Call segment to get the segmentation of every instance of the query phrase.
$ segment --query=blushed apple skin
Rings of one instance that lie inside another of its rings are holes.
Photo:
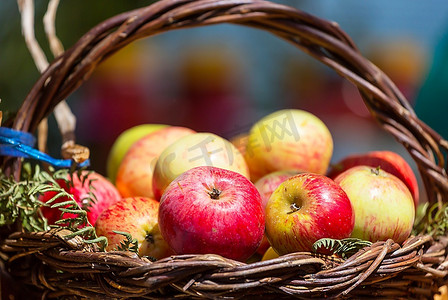
[[[170,256],[173,252],[163,238],[158,227],[158,214],[159,202],[151,198],[143,197],[128,197],[121,200],[108,208],[100,214],[95,224],[96,232],[98,236],[105,236],[108,240],[108,245],[105,249],[109,251],[116,249],[125,238],[123,235],[112,232],[119,231],[130,233],[132,237],[138,241],[138,254],[141,256],[150,256],[154,258],[159,259]]]
[[[170,126],[158,130],[145,136],[139,140],[128,150],[119,167],[116,178],[116,186],[122,197],[134,197],[138,196],[154,198],[154,194],[152,184],[153,173],[157,159],[164,149],[177,140],[185,136],[195,133],[195,131],[185,127]]]
[[[417,179],[411,167],[403,157],[397,153],[390,151],[384,150],[382,151],[372,151],[364,153],[353,154],[346,157],[337,163],[331,166],[327,174],[331,178],[335,179],[341,173],[355,166],[364,165],[376,168],[379,167],[383,170],[397,177],[403,181],[413,196],[414,204],[415,208],[417,208],[419,201],[419,188]]]
[[[141,124],[128,129],[122,132],[117,138],[114,142],[108,155],[106,168],[107,172],[107,176],[112,183],[115,183],[116,174],[123,158],[131,146],[141,138],[148,134],[158,130],[167,126],[163,124]]]
[[[333,141],[331,133],[323,122],[313,114],[302,110],[292,109],[283,109],[268,115],[256,122],[249,132],[249,137],[246,148],[245,157],[250,170],[251,180],[254,182],[263,176],[274,171],[282,170],[295,169],[313,173],[325,174],[329,165],[333,152]]]
[[[262,200],[263,208],[265,208],[269,199],[272,194],[278,187],[282,183],[286,180],[295,175],[301,173],[301,171],[295,170],[282,170],[280,171],[276,171],[268,174],[264,176],[255,182],[255,186],[259,192]]]
[[[246,148],[248,141],[249,134],[247,133],[241,133],[229,139],[229,140],[241,153],[244,157],[246,150]]]
[[[255,186],[259,192],[261,197],[263,208],[265,209],[267,203],[270,197],[280,184],[292,176],[293,176],[301,172],[300,171],[294,170],[281,170],[283,171],[278,171],[270,173],[264,176],[255,182]],[[264,236],[260,245],[256,252],[263,255],[270,246],[268,239]]]
[[[179,139],[164,149],[157,161],[154,169],[153,178],[153,190],[155,199],[160,199],[166,188],[175,178],[184,172],[192,168],[200,166],[211,166],[230,170],[239,173],[248,178],[249,178],[249,170],[247,164],[239,150],[227,140],[217,135],[210,133],[202,132],[192,134]]]
[[[266,234],[271,245],[279,255],[283,255],[289,253],[301,251],[312,251],[312,245],[321,238],[341,239],[349,237],[354,227],[355,219],[354,211],[347,195],[338,184],[331,179],[323,175],[311,173],[303,173],[292,177],[283,182],[272,194],[266,206]],[[300,209],[293,209],[293,203]]]
[[[65,191],[72,195],[81,208],[85,207],[85,202],[88,197],[90,198],[89,193],[92,192],[95,196],[94,203],[91,203],[91,206],[87,207],[87,217],[91,225],[93,225],[100,213],[108,207],[121,199],[121,197],[115,186],[106,178],[100,174],[95,172],[83,171],[80,179],[76,173],[73,173],[73,185],[67,185],[64,180],[59,180],[58,183]],[[47,219],[49,224],[54,224],[57,220],[61,219],[61,212],[58,208],[40,207],[43,214]],[[47,192],[40,196],[39,201],[46,202],[56,195],[56,192]],[[62,197],[50,204],[55,204],[61,202],[68,201],[69,197]],[[76,217],[76,215],[68,213],[64,213],[62,218]]]
[[[409,236],[413,226],[415,215],[415,211],[413,199],[409,190],[403,182],[395,176],[380,169],[373,168],[368,166],[356,166],[347,170],[335,178],[335,180],[347,194],[353,206],[355,213],[355,225],[351,237],[372,241],[373,242],[391,239],[398,243],[405,241]]]
[[[247,260],[257,249],[263,236],[265,225],[264,214],[259,193],[253,184],[247,178],[240,174],[232,171],[214,167],[202,166],[190,169],[175,179],[168,187],[160,200],[159,215],[159,224],[162,235],[173,250],[178,254],[205,254],[210,253],[241,261]],[[220,191],[219,199],[213,199],[210,195],[214,188]]]

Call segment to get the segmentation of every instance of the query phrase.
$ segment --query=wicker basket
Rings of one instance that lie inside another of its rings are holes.
[[[14,232],[10,230],[7,238],[2,240],[2,255],[10,258],[6,263],[8,273],[43,297],[128,298],[139,297],[147,299],[192,298],[228,299],[239,298],[349,298],[376,297],[398,299],[431,298],[446,281],[446,251],[448,240],[445,236],[434,237],[427,235],[411,237],[401,245],[391,240],[376,243],[359,251],[346,260],[310,253],[294,253],[266,261],[246,264],[214,255],[179,255],[152,262],[128,252],[100,252],[95,245],[87,244],[78,238],[66,239],[67,232],[63,230],[34,233]],[[57,103],[68,96],[87,79],[97,65],[123,47],[136,40],[171,30],[225,23],[249,26],[267,31],[287,41],[330,67],[357,87],[367,107],[378,124],[406,148],[417,165],[430,203],[443,205],[448,199],[448,182],[445,158],[448,147],[448,142],[417,118],[412,108],[391,80],[373,64],[362,56],[351,39],[334,23],[320,19],[291,7],[260,0],[161,0],[149,6],[112,17],[90,30],[71,48],[53,62],[35,84],[24,101],[12,125],[14,129],[33,133],[41,119],[50,114]],[[17,174],[20,165],[16,159],[3,158],[3,167]]]

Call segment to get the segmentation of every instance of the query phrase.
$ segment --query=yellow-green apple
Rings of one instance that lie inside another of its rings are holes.
[[[283,109],[270,114],[261,119],[254,124],[249,133],[249,137],[246,148],[245,158],[249,167],[251,179],[255,181],[264,175],[275,171],[289,169],[295,169],[314,173],[323,174],[327,171],[333,151],[333,143],[332,136],[326,125],[317,117],[311,113],[306,111],[295,109]]]
[[[115,183],[116,174],[119,166],[122,160],[126,153],[133,144],[141,138],[150,133],[158,130],[167,126],[163,124],[141,124],[128,129],[122,132],[117,138],[114,142],[112,146],[108,155],[106,167],[107,176],[112,183]]]
[[[167,188],[160,201],[159,214],[159,226],[163,237],[174,251],[178,254],[197,254],[212,253],[240,261],[244,261],[254,254],[262,239],[265,226],[264,214],[259,193],[252,182],[242,175],[236,172],[220,168],[207,166],[201,166],[190,169],[178,176]]]
[[[266,227],[266,234],[271,245],[279,255],[300,251],[311,251],[314,243],[321,238],[343,239],[349,237],[353,230],[355,219],[355,214],[348,196],[338,184],[324,175],[312,173],[302,173],[286,179],[272,194],[265,209]]]
[[[164,149],[160,155],[155,166],[153,176],[153,190],[156,199],[159,199],[168,185],[179,175],[192,168],[199,166],[210,166],[217,167],[237,172],[249,178],[249,174],[248,167],[241,153],[227,140],[215,134],[201,132],[203,133],[196,133],[185,136],[179,139]]]
[[[115,186],[106,178],[100,174],[93,171],[84,170],[79,177],[78,173],[74,173],[65,180],[57,180],[57,183],[67,192],[72,195],[74,199],[82,209],[87,210],[87,217],[91,225],[94,224],[99,214],[108,207],[121,199],[121,197]],[[44,205],[41,209],[43,216],[47,219],[49,224],[53,224],[58,220],[64,218],[71,218],[77,216],[70,213],[63,213],[57,208],[51,208]],[[57,193],[52,191],[48,191],[39,196],[39,201],[46,202],[52,199]],[[61,197],[50,204],[61,203],[70,200],[68,197]]]
[[[177,140],[188,135],[195,133],[195,131],[185,127],[170,126],[158,130],[145,136],[139,140],[128,150],[121,163],[118,170],[115,184],[122,197],[129,197],[140,196],[154,198],[154,193],[152,187],[152,179],[155,166],[157,159],[164,149]]]
[[[347,194],[353,206],[355,214],[355,225],[351,237],[372,241],[373,242],[392,239],[399,244],[409,237],[413,226],[415,214],[414,202],[411,193],[404,183],[397,177],[379,168],[375,168],[368,166],[355,166],[345,171],[336,177],[335,180]]]
[[[265,208],[268,201],[271,195],[282,182],[294,175],[300,173],[300,171],[294,170],[283,170],[279,171],[273,172],[264,176],[255,182],[255,186],[259,192],[261,197],[263,208]],[[268,240],[265,234],[261,243],[258,249],[257,248],[257,253],[263,255],[270,245]]]
[[[108,244],[106,248],[107,251],[117,249],[125,238],[122,234],[119,234],[113,231],[128,232],[138,243],[138,254],[141,256],[148,256],[159,259],[170,256],[173,252],[163,238],[160,232],[158,222],[158,216],[159,202],[151,198],[143,197],[127,197],[115,203],[102,212],[95,222],[95,229],[98,236],[105,236],[108,240]]]
[[[417,208],[419,201],[419,186],[415,175],[411,167],[403,157],[397,153],[390,151],[385,150],[381,151],[372,151],[364,153],[352,154],[342,159],[337,163],[330,166],[327,176],[334,179],[340,174],[350,168],[355,166],[362,165],[370,166],[375,168],[379,167],[383,170],[397,177],[403,181],[411,193],[413,197],[415,209]]]

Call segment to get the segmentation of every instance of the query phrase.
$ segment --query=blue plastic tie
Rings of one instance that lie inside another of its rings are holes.
[[[35,140],[34,136],[30,133],[19,131],[4,127],[0,127],[0,155],[27,158],[38,160],[49,164],[58,168],[70,168],[74,164],[82,168],[90,165],[90,161],[89,159],[77,165],[72,159],[56,159],[45,153],[41,152],[34,148]]]

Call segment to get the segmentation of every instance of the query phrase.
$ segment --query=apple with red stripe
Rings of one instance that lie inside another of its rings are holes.
[[[413,197],[414,205],[416,209],[419,203],[419,186],[415,175],[411,167],[403,157],[397,153],[385,150],[383,151],[372,151],[364,153],[354,154],[348,156],[344,158],[337,163],[331,166],[331,167],[327,174],[331,178],[335,179],[338,175],[351,168],[356,166],[363,165],[369,166],[375,168],[379,167],[383,170],[399,178],[407,186]]]
[[[141,256],[149,256],[158,259],[166,257],[174,253],[173,252],[163,238],[160,232],[158,224],[158,216],[159,202],[151,198],[145,197],[127,197],[117,202],[102,212],[95,223],[96,232],[98,236],[105,236],[108,240],[108,244],[105,250],[116,250],[125,238],[122,234],[119,234],[114,231],[126,232],[130,234],[132,238],[137,240],[138,244],[138,254]]]
[[[266,235],[271,245],[279,255],[300,251],[312,251],[312,247],[315,242],[322,238],[342,239],[350,236],[354,227],[355,215],[350,200],[344,190],[333,180],[323,175],[312,173],[301,173],[286,180],[273,192],[266,206]]]
[[[255,186],[260,193],[261,198],[263,207],[264,210],[268,201],[273,192],[276,190],[279,185],[289,178],[301,172],[294,170],[282,170],[280,171],[273,172],[264,176],[255,182]],[[264,254],[270,246],[269,242],[265,234],[257,251],[260,255]]]
[[[303,110],[293,109],[282,109],[274,112],[258,120],[250,129],[244,154],[250,173],[250,180],[255,181],[267,174],[275,171],[295,169],[313,173],[326,174],[333,152],[333,141],[331,133],[323,121],[311,113]]]
[[[106,178],[97,172],[84,170],[82,171],[80,176],[76,173],[74,173],[66,179],[57,180],[57,182],[67,193],[71,194],[81,208],[87,211],[87,217],[91,225],[94,224],[100,213],[108,207],[121,199],[121,196],[115,186]],[[47,220],[50,225],[63,218],[72,218],[77,216],[71,213],[63,213],[57,208],[51,208],[44,205],[41,209],[43,215]],[[50,191],[42,194],[39,198],[39,200],[46,203],[56,196],[57,192]],[[49,205],[51,205],[71,200],[67,197],[60,197]]]
[[[265,224],[264,214],[260,196],[253,183],[244,176],[231,170],[208,166],[201,166],[190,169],[179,176],[170,183],[161,197],[159,211],[159,226],[163,237],[173,250],[178,254],[204,254],[211,253],[240,261],[244,261],[254,254],[260,244],[264,232]]]
[[[367,166],[356,166],[347,170],[335,178],[335,180],[347,194],[353,206],[355,213],[355,225],[351,237],[372,241],[373,242],[392,239],[399,244],[409,237],[413,226],[415,215],[415,210],[413,198],[409,190],[403,182],[395,176],[379,168],[374,168]]]

